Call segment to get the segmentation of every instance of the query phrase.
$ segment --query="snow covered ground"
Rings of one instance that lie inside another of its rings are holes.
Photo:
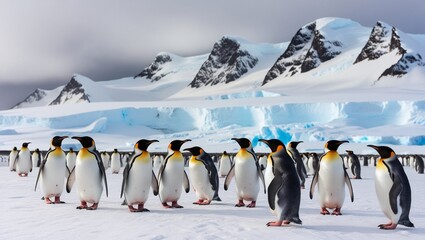
[[[257,207],[253,209],[233,207],[236,201],[235,182],[232,182],[228,191],[223,190],[223,178],[220,179],[220,195],[223,202],[213,202],[208,206],[200,206],[191,204],[197,199],[192,189],[188,194],[183,193],[180,202],[184,209],[163,209],[158,197],[151,195],[146,206],[152,212],[146,213],[129,213],[127,206],[121,206],[122,199],[119,198],[122,174],[111,174],[110,168],[107,172],[110,196],[106,198],[103,194],[97,211],[77,210],[78,198],[74,189],[70,194],[64,193],[62,199],[67,203],[60,205],[46,205],[41,199],[41,190],[33,191],[38,167],[26,178],[18,177],[15,173],[9,172],[8,167],[2,166],[0,170],[0,210],[2,214],[0,221],[0,239],[137,239],[265,239],[372,239],[376,240],[387,239],[423,239],[425,232],[425,209],[422,202],[425,197],[425,175],[419,175],[409,167],[405,167],[412,189],[411,221],[417,226],[411,229],[399,225],[395,231],[378,230],[377,225],[388,221],[379,208],[374,187],[374,166],[362,167],[362,180],[352,180],[356,200],[351,204],[346,191],[346,200],[342,210],[343,216],[323,216],[319,214],[317,188],[313,200],[307,196],[312,177],[307,178],[306,187],[302,192],[300,215],[303,225],[290,225],[278,228],[266,227],[266,222],[274,220],[274,216],[269,211],[265,193],[259,194]]]

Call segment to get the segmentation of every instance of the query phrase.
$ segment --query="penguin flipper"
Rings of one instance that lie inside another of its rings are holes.
[[[68,177],[66,185],[66,189],[67,193],[70,193],[73,185],[75,181],[75,166],[71,171],[71,172]]]
[[[397,214],[398,212],[397,200],[399,197],[403,189],[403,187],[400,181],[398,181],[398,178],[394,178],[393,184],[389,192],[389,199],[391,208],[394,214]]]
[[[45,160],[43,160],[42,164],[40,166],[36,181],[34,191],[36,191],[38,182],[42,171],[44,170],[44,168],[46,161],[47,157]]]
[[[346,171],[345,170],[344,168],[345,180],[345,182],[347,186],[349,189],[350,197],[352,203],[354,200],[354,194],[353,189],[350,178]]]
[[[276,201],[275,201],[278,190],[281,188],[283,182],[281,177],[276,175],[270,183],[267,190],[268,200],[269,205],[270,209],[275,210],[275,205]]]
[[[105,187],[105,191],[107,198],[108,196],[108,186],[106,176],[106,172],[102,161],[100,155],[98,151],[95,150],[92,152],[95,157],[97,161],[98,167],[101,174],[101,178],[103,178]]]
[[[130,167],[129,169],[129,164],[126,164],[126,168],[125,166],[123,173],[123,177],[121,189],[120,197],[121,199],[124,193],[125,188],[127,184],[129,173]]]
[[[318,181],[319,166],[318,165],[317,169],[314,174],[311,184],[309,196],[310,196],[310,199],[313,199],[313,195],[315,187]]]
[[[257,172],[261,181],[263,184],[264,194],[266,194],[266,188],[264,176],[262,169],[259,164],[257,160],[256,162]]]
[[[190,186],[189,179],[185,171],[183,169],[184,174],[183,181],[183,186],[185,190],[185,191],[187,194],[190,190]]]
[[[158,181],[154,173],[154,171],[152,171],[152,176],[151,185],[153,192],[154,196],[157,196],[159,192],[159,186]]]
[[[227,191],[231,181],[235,174],[235,172],[234,165],[235,167],[234,163],[226,176],[224,184],[224,190]]]

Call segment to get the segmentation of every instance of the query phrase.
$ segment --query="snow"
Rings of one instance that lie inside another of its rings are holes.
[[[19,177],[4,166],[0,167],[0,183],[2,194],[0,198],[0,210],[3,216],[0,220],[0,235],[2,239],[64,239],[68,238],[89,239],[133,239],[138,238],[153,239],[274,239],[279,236],[284,236],[289,239],[361,239],[372,238],[377,240],[386,239],[422,239],[424,234],[425,210],[421,201],[425,195],[425,186],[424,175],[418,175],[411,167],[404,167],[412,188],[412,203],[410,217],[416,228],[397,227],[394,231],[378,230],[377,225],[388,221],[380,209],[374,188],[374,166],[362,167],[362,179],[352,181],[355,199],[352,204],[348,199],[348,193],[342,210],[343,216],[323,216],[319,214],[318,194],[316,189],[313,199],[309,199],[308,193],[312,177],[306,178],[306,188],[301,193],[300,219],[304,221],[302,225],[291,224],[280,228],[266,227],[266,223],[275,219],[268,208],[266,195],[260,192],[256,208],[234,208],[236,200],[235,184],[233,180],[228,191],[223,190],[224,178],[220,178],[220,195],[222,202],[213,202],[208,207],[191,204],[197,199],[193,189],[187,194],[183,193],[179,202],[185,208],[181,209],[164,209],[158,198],[151,193],[145,207],[152,211],[148,213],[130,213],[127,207],[120,205],[122,201],[119,197],[122,178],[122,174],[111,174],[110,169],[107,170],[109,189],[109,198],[102,194],[98,210],[94,211],[80,210],[75,209],[78,204],[78,197],[74,189],[70,194],[63,193],[62,198],[66,203],[61,205],[47,205],[40,199],[42,194],[40,189],[34,192],[37,168],[26,178]]]

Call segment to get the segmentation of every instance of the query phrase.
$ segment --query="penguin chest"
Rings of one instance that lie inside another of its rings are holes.
[[[209,180],[208,172],[204,165],[200,161],[194,160],[189,162],[189,171],[190,179],[193,187],[198,198],[199,199],[203,199],[212,200],[213,194],[214,196],[214,191],[212,190],[212,186]]]
[[[270,183],[273,179],[274,177],[273,170],[271,162],[269,163],[271,164],[267,164],[266,169],[264,171],[264,178],[266,186],[267,189]]]
[[[111,169],[112,173],[119,173],[121,165],[121,163],[119,154],[112,154],[111,159]]]
[[[47,159],[41,174],[41,185],[43,189],[44,195],[46,197],[56,196],[60,196],[63,190],[65,182],[66,171],[65,154],[61,150],[57,150],[50,153]]]
[[[127,185],[125,190],[125,194],[128,204],[134,204],[145,203],[148,198],[149,194],[150,187],[152,180],[152,163],[148,162],[135,161],[132,167],[129,172],[128,180]]]
[[[318,185],[319,199],[321,207],[330,208],[341,208],[343,204],[345,197],[345,174],[342,161],[338,158],[334,158],[328,159],[324,158],[320,163],[320,166],[318,180]]]
[[[18,159],[16,166],[16,169],[18,173],[29,173],[32,167],[32,163],[31,159],[30,152],[29,150],[22,150],[19,152]]]
[[[378,200],[381,208],[384,214],[394,223],[398,223],[401,213],[401,209],[402,208],[398,207],[399,211],[396,215],[392,210],[390,204],[390,196],[389,192],[393,185],[393,181],[390,176],[388,171],[385,166],[380,166],[384,163],[378,163],[376,167],[375,174],[375,188]],[[397,203],[399,203],[399,195],[398,197]]]
[[[93,158],[87,157],[79,158],[77,155],[75,170],[76,184],[79,196],[80,196],[80,200],[92,203],[98,203],[103,190],[102,179],[101,173],[97,161],[93,155]]]
[[[9,168],[11,171],[15,169],[15,161],[18,155],[18,152],[16,151],[12,151],[9,156]]]
[[[182,191],[184,172],[184,161],[183,157],[179,158],[172,158],[168,159],[167,163],[161,175],[161,179],[159,185],[159,193],[163,202],[177,201],[180,197]]]
[[[71,170],[74,169],[76,162],[76,155],[74,154],[68,154],[66,157],[66,161],[67,169],[68,167],[69,171],[73,171]]]
[[[258,195],[259,189],[259,177],[257,172],[257,168],[255,163],[255,159],[251,157],[240,157],[236,156],[235,159],[235,176],[236,187],[239,197],[245,200],[251,201],[255,201]]]
[[[34,152],[31,157],[32,161],[32,163],[33,167],[37,167],[38,166],[39,154],[35,152]]]

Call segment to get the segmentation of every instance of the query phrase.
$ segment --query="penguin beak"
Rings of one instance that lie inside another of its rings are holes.
[[[268,141],[264,139],[259,139],[258,141],[262,142],[268,145]]]
[[[191,139],[187,139],[182,141],[185,143],[193,140],[191,140]]]

